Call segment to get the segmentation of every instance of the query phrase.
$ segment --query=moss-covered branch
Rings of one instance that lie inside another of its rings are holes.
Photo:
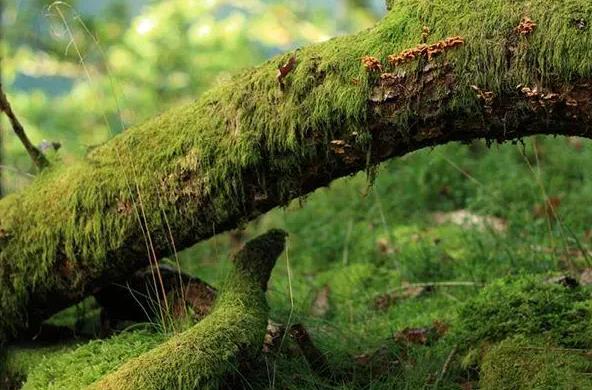
[[[215,388],[229,374],[261,351],[269,315],[265,294],[268,279],[278,257],[283,250],[286,234],[279,230],[273,230],[248,242],[235,256],[232,269],[225,282],[212,312],[190,329],[166,339],[166,335],[145,330],[125,332],[105,340],[94,340],[84,345],[33,349],[14,345],[4,356],[0,355],[0,387],[4,380],[16,384],[24,384],[23,389],[80,389],[90,385],[95,389],[174,389]]]
[[[271,271],[284,247],[285,232],[274,230],[247,243],[235,258],[234,268],[226,282],[211,314],[190,329],[170,339],[156,348],[131,360],[93,385],[93,389],[133,390],[138,389],[193,389],[218,388],[219,381],[227,374],[238,368],[238,354],[245,358],[251,357],[261,350],[269,313],[264,294]]]
[[[232,81],[214,88],[194,103],[176,108],[122,134],[92,152],[79,164],[45,170],[28,189],[0,200],[0,341],[34,327],[44,318],[94,292],[107,283],[125,280],[132,272],[165,255],[236,226],[288,201],[384,160],[427,146],[479,138],[501,141],[540,133],[591,136],[592,116],[592,29],[581,28],[574,20],[592,20],[592,5],[589,1],[505,0],[397,0],[393,10],[374,28],[288,53],[234,77]],[[294,67],[286,68],[294,56]]]

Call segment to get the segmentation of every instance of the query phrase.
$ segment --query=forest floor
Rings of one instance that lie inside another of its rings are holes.
[[[330,187],[275,211],[246,226],[242,233],[223,234],[179,254],[182,269],[218,287],[229,269],[228,253],[236,249],[238,237],[243,241],[271,228],[283,228],[289,233],[288,247],[273,272],[268,294],[272,320],[282,324],[303,324],[316,348],[326,357],[328,370],[319,370],[319,363],[309,362],[288,337],[279,350],[265,354],[263,363],[239,372],[243,388],[302,389],[306,388],[465,389],[592,388],[592,287],[592,226],[592,150],[589,142],[574,138],[538,138],[529,139],[515,145],[451,145],[415,153],[381,166],[372,185],[364,174],[338,181]],[[150,339],[155,344],[165,336],[161,331],[141,329],[136,324],[111,341],[94,342],[83,355],[91,369],[82,372],[67,359],[71,346],[60,352],[37,351],[19,357],[41,366],[45,376],[69,376],[75,385],[77,378],[96,376],[102,361],[119,359],[129,354],[138,338]],[[72,314],[97,320],[93,302],[86,302],[85,306],[53,320],[56,324],[72,322]]]

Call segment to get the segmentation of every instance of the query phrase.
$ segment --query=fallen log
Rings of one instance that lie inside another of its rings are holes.
[[[435,4],[424,0],[391,0],[392,11],[372,29],[287,53],[234,77],[231,81],[216,87],[191,104],[177,107],[121,134],[91,151],[84,160],[70,166],[46,168],[28,188],[0,200],[0,341],[37,327],[47,317],[112,283],[122,283],[137,270],[156,262],[162,257],[244,223],[272,209],[329,184],[332,180],[371,168],[382,161],[426,147],[481,138],[490,142],[512,140],[535,134],[549,134],[591,137],[592,117],[592,30],[572,20],[592,20],[592,3],[586,0],[565,2],[531,1],[449,0]]]

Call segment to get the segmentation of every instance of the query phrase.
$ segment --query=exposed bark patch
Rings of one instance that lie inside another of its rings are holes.
[[[364,159],[364,154],[359,151],[343,140],[332,140],[329,145],[329,148],[332,153],[343,161],[346,165],[352,165],[358,163]]]
[[[575,28],[580,31],[586,31],[588,28],[588,23],[586,19],[582,18],[573,18],[571,21],[571,25]]]
[[[381,156],[392,154],[393,138],[397,138],[404,143],[420,142],[442,136],[444,123],[437,121],[432,122],[431,118],[435,118],[440,115],[456,85],[455,78],[451,64],[445,62],[440,64],[429,63],[413,76],[387,74],[379,80],[369,99],[373,106],[373,111],[389,123],[397,122],[396,118],[406,111],[417,117],[421,117],[424,124],[420,130],[410,129],[405,134],[380,131],[375,131],[372,148],[373,158]]]
[[[470,86],[477,94],[479,98],[483,103],[484,108],[486,112],[491,113],[493,104],[495,97],[495,93],[494,93],[490,91],[483,90],[479,87],[475,85]]]
[[[584,82],[583,83],[567,86],[561,86],[556,89],[535,86],[531,87],[519,85],[519,93],[527,100],[529,105],[533,111],[538,112],[542,110],[549,112],[556,110],[562,110],[569,117],[574,119],[582,117],[586,118],[590,118],[590,108],[592,108],[592,88],[590,83]]]
[[[406,91],[405,82],[406,77],[405,74],[384,73],[379,76],[378,84],[374,87],[369,101],[376,103],[399,100],[400,98],[405,96]]]

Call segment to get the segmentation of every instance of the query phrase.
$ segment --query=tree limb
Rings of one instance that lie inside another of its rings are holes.
[[[273,230],[248,242],[235,258],[233,270],[229,276],[211,313],[188,330],[173,337],[152,350],[126,362],[115,371],[107,375],[90,387],[92,389],[112,389],[117,390],[152,389],[156,390],[173,388],[184,389],[217,389],[224,376],[237,368],[239,355],[251,358],[260,352],[266,328],[269,309],[266,302],[264,293],[275,262],[283,250],[286,234],[279,230]]]
[[[49,162],[40,150],[35,147],[28,138],[22,125],[16,116],[2,88],[2,84],[0,82],[0,111],[4,112],[9,119],[15,133],[25,148],[34,164],[40,171],[49,166]]]

